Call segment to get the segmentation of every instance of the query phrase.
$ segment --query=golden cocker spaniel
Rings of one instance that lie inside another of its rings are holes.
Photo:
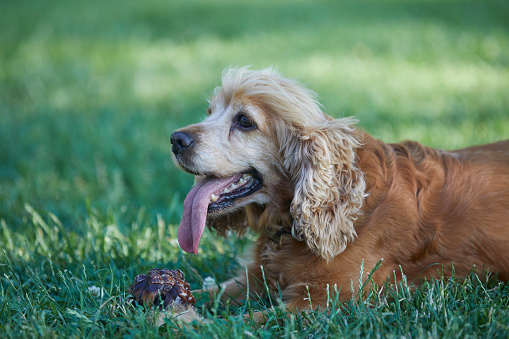
[[[467,275],[474,266],[497,273],[500,280],[509,280],[509,141],[451,151],[433,149],[414,142],[387,144],[355,128],[353,118],[334,119],[322,112],[313,93],[294,80],[282,77],[271,69],[250,72],[246,67],[224,71],[222,86],[215,89],[205,121],[178,130],[171,135],[172,150],[176,164],[196,176],[197,182],[185,199],[183,216],[178,231],[178,241],[183,250],[197,254],[200,238],[207,224],[223,235],[230,230],[242,233],[247,227],[259,234],[247,272],[223,284],[224,294],[242,300],[248,278],[251,293],[263,295],[266,290],[261,281],[274,291],[280,290],[283,301],[290,310],[301,310],[326,306],[328,288],[335,285],[340,289],[340,298],[349,298],[358,286],[350,281],[359,281],[361,263],[367,273],[383,258],[383,263],[371,278],[379,286],[389,277],[399,279],[402,271],[410,281],[443,274]]]

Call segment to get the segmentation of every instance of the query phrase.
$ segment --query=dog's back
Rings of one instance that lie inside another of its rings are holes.
[[[433,203],[434,209],[426,215],[427,219],[439,226],[435,231],[441,235],[441,254],[444,259],[452,262],[458,272],[462,275],[474,265],[478,266],[478,274],[483,269],[498,273],[500,279],[509,280],[509,252],[507,248],[509,241],[509,140],[496,143],[472,147],[450,152],[441,152],[441,159],[443,171],[443,186],[436,189]]]
[[[463,204],[462,208],[451,210],[457,213],[454,226],[450,245],[464,246],[463,250],[467,263],[470,255],[472,263],[481,267],[482,263],[475,261],[482,261],[491,272],[498,272],[499,279],[509,280],[509,252],[506,248],[509,244],[509,140],[495,143],[472,147],[450,152],[452,156],[457,157],[460,165],[445,169],[450,171],[446,176],[453,185],[445,194],[451,196],[451,201],[458,201],[458,204]],[[465,237],[465,241],[458,241],[454,244],[456,237]]]
[[[470,147],[450,152],[458,155],[458,157],[464,161],[497,164],[502,167],[506,169],[505,174],[509,173],[509,140],[499,142],[477,146]]]
[[[491,272],[498,272],[500,279],[509,280],[509,252],[507,248],[509,241],[509,141],[479,146],[453,151],[441,151],[410,141],[397,144],[386,144],[364,135],[365,148],[359,153],[360,165],[366,177],[368,196],[365,201],[364,212],[356,224],[359,239],[349,246],[371,246],[374,256],[384,257],[396,267],[400,265],[411,280],[424,276],[437,276],[441,273],[450,274],[453,269],[460,276],[465,276],[476,265],[480,274],[484,267]],[[385,239],[373,245],[362,244],[363,232],[373,238]]]

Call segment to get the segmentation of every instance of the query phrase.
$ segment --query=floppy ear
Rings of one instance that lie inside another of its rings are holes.
[[[359,213],[365,193],[365,183],[363,174],[355,165],[355,148],[360,147],[360,143],[352,134],[351,119],[337,119],[323,122],[307,130],[297,128],[290,132],[287,130],[282,146],[285,167],[289,172],[294,185],[294,195],[291,207],[291,212],[293,219],[292,233],[295,238],[305,241],[312,252],[327,260],[331,259],[338,254],[345,250],[346,246],[355,239],[356,233],[353,224]]]

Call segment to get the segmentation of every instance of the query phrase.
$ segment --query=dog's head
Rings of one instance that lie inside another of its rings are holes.
[[[172,150],[176,164],[185,170],[197,176],[197,183],[187,196],[184,205],[184,214],[179,229],[179,243],[184,250],[195,253],[207,219],[214,225],[234,223],[228,227],[241,228],[248,223],[257,230],[270,232],[274,228],[289,227],[295,238],[306,241],[311,250],[325,259],[329,259],[344,250],[347,243],[355,238],[353,222],[359,212],[364,194],[364,181],[361,173],[355,166],[355,148],[360,147],[359,143],[353,136],[352,119],[332,119],[321,111],[313,93],[305,88],[296,81],[282,77],[272,70],[250,71],[246,68],[228,70],[223,74],[222,85],[214,90],[205,121],[178,130],[171,135]]]

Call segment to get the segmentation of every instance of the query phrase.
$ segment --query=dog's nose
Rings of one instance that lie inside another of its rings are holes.
[[[181,153],[186,149],[190,147],[194,144],[195,141],[193,137],[189,134],[185,132],[177,131],[179,132],[175,132],[171,135],[170,139],[172,146],[172,152],[176,155],[180,154]]]

